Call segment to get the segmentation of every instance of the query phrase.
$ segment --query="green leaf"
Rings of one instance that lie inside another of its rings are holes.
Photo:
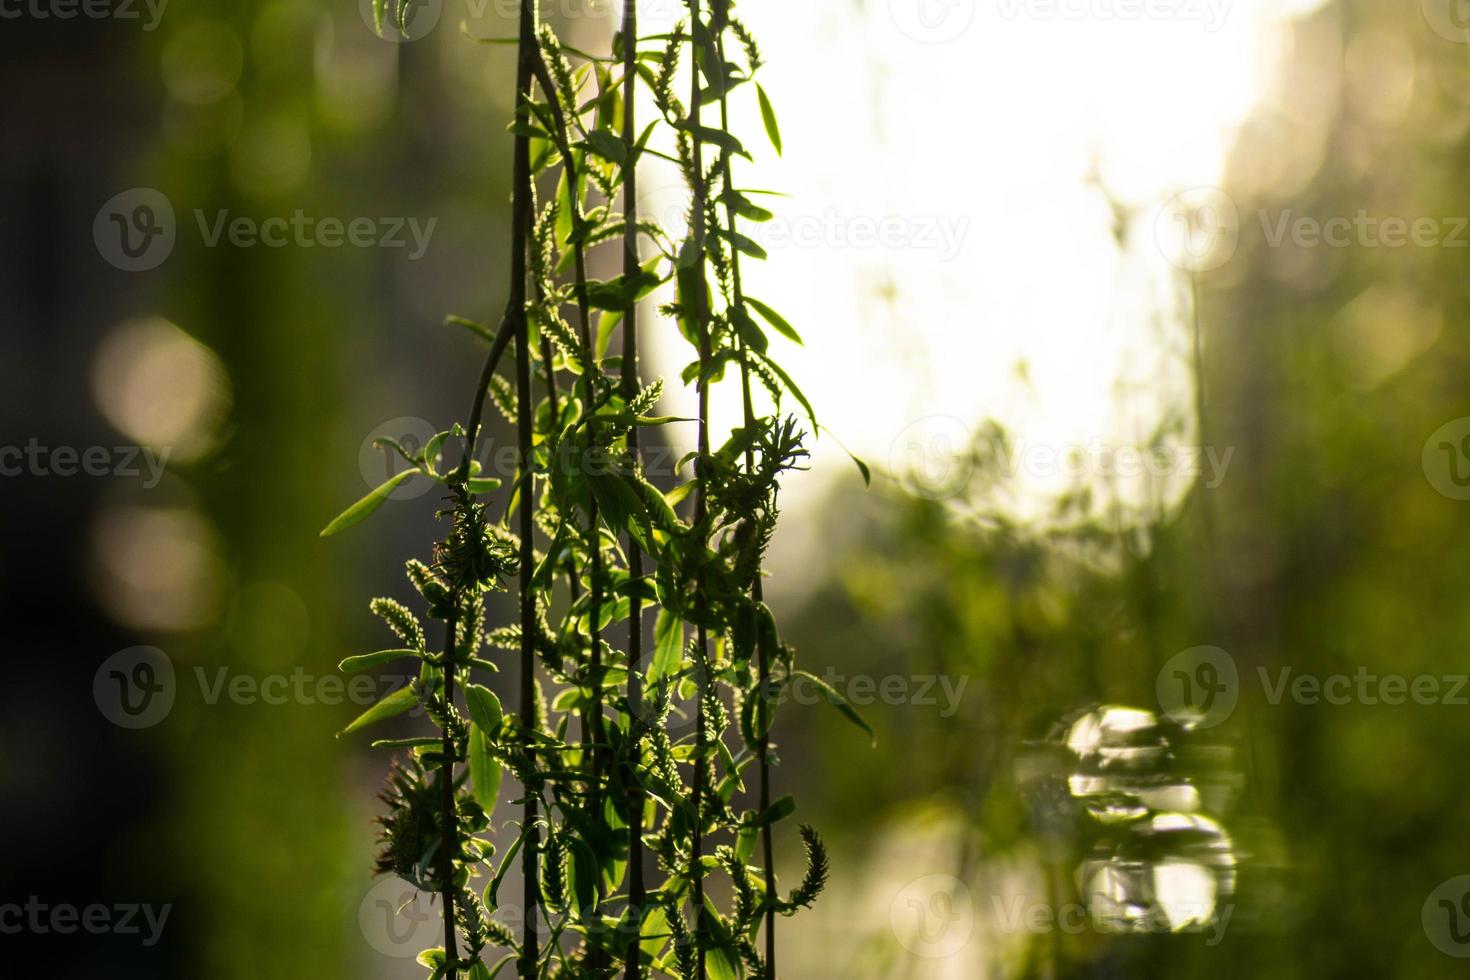
[[[494,331],[485,325],[461,316],[451,315],[445,317],[445,324],[459,326],[489,342],[494,342]]]
[[[744,302],[752,308],[775,329],[784,336],[798,344],[804,344],[800,336],[784,317],[779,314],[766,304],[754,298],[745,297]]]
[[[634,473],[626,477],[645,505],[648,519],[657,527],[668,530],[678,527],[678,518],[667,498],[640,474]]]
[[[498,890],[506,875],[512,866],[514,857],[524,844],[526,839],[527,830],[524,826],[520,833],[502,858],[500,867],[491,882],[487,885],[482,897],[484,903],[489,911],[493,913],[498,907]]]
[[[793,814],[796,809],[796,803],[794,797],[789,794],[779,799],[755,817],[752,823],[753,827],[761,827],[778,822]]]
[[[587,134],[586,143],[593,152],[618,165],[622,165],[626,159],[626,145],[622,140],[606,130],[594,129]]]
[[[622,313],[632,303],[660,284],[660,276],[650,271],[641,269],[630,279],[621,275],[605,281],[592,280],[587,283],[587,296],[589,305],[600,310]]]
[[[848,702],[843,696],[823,680],[808,672],[799,670],[793,671],[793,675],[805,677],[813,682],[831,704],[835,707],[846,717],[869,735],[871,744],[876,747],[877,742],[876,734],[872,728]]]
[[[425,470],[432,476],[440,479],[444,474],[439,473],[438,466],[443,446],[452,433],[446,430],[437,433],[428,440],[419,458]]]
[[[734,188],[730,188],[721,194],[721,200],[729,204],[737,215],[751,221],[759,223],[771,221],[774,216],[772,212],[755,204],[742,193]]]
[[[394,475],[344,511],[331,521],[320,533],[320,537],[332,536],[359,523],[375,512],[397,487],[411,477],[420,473],[418,469],[408,469]]]
[[[756,88],[761,114],[767,136],[779,155],[782,155],[782,143],[779,128],[773,107],[764,89],[756,82]]]
[[[718,234],[732,245],[736,250],[759,260],[764,260],[768,258],[768,253],[761,245],[750,238],[738,232],[727,229],[720,229]]]
[[[597,898],[598,862],[596,857],[585,841],[575,835],[570,835],[567,840],[568,846],[568,877],[571,885],[572,895],[577,907],[586,915],[594,908]]]
[[[497,696],[487,687],[477,684],[468,684],[465,689],[465,697],[469,713],[476,727],[492,736],[498,734],[503,716],[503,709]]]
[[[468,753],[468,760],[473,796],[487,815],[492,814],[497,803],[504,770],[490,752],[490,739],[477,724],[471,728]]]
[[[723,130],[706,126],[697,126],[686,124],[680,127],[685,129],[705,143],[715,146],[725,151],[751,159],[750,155],[744,148],[740,140],[733,135]]]
[[[705,962],[706,969],[710,980],[739,980],[739,973],[736,967],[734,958],[728,950],[721,948],[713,948],[706,953]]]
[[[666,906],[659,905],[647,911],[640,929],[640,949],[651,957],[658,957],[669,940],[669,928]]]
[[[392,739],[378,739],[371,742],[369,747],[376,748],[419,748],[442,747],[442,736],[421,736],[408,738]]]
[[[684,633],[682,620],[668,609],[661,609],[655,623],[655,649],[648,676],[649,685],[677,671],[681,665]]]
[[[742,342],[747,346],[761,353],[765,353],[768,348],[768,339],[759,326],[742,307],[736,306],[730,309],[729,316]]]
[[[815,428],[819,428],[813,409],[808,400],[787,373],[776,362],[764,356],[762,360],[771,371],[776,374],[786,388],[798,401],[808,416]]]
[[[366,654],[351,656],[344,659],[338,664],[338,669],[347,672],[356,672],[396,660],[412,658],[416,659],[420,657],[420,653],[413,649],[403,648],[384,650]]]
[[[611,337],[613,330],[622,319],[624,310],[616,311],[603,311],[599,315],[595,348],[598,361],[606,356],[607,347]]]
[[[602,519],[614,533],[636,530],[634,522],[646,524],[646,513],[643,502],[636,492],[617,474],[587,472],[586,479],[596,499]]]
[[[369,725],[400,715],[417,705],[418,701],[417,695],[411,685],[405,685],[387,695],[365,711],[339,733],[338,737],[351,733]]]
[[[663,495],[665,501],[671,508],[676,506],[686,498],[696,488],[696,481],[690,480],[673,488]]]

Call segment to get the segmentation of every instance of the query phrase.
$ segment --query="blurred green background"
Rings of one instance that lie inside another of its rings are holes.
[[[808,338],[795,372],[831,431],[789,492],[768,592],[809,671],[831,676],[878,730],[877,748],[827,708],[788,705],[777,728],[783,760],[776,783],[833,842],[833,885],[817,909],[783,926],[783,975],[814,978],[1463,976],[1470,939],[1470,812],[1470,649],[1470,247],[1470,19],[1459,2],[1181,2],[1127,15],[1128,4],[863,0],[802,11],[753,0],[740,6],[766,46],[788,146],[757,177],[789,192],[763,290]],[[6,445],[44,450],[0,483],[10,675],[0,695],[5,854],[0,902],[169,904],[162,939],[10,930],[62,977],[414,977],[412,919],[388,923],[368,868],[383,758],[333,735],[359,709],[320,685],[341,657],[380,645],[365,599],[404,591],[398,564],[431,541],[435,496],[411,482],[365,532],[323,543],[318,528],[387,472],[372,437],[423,438],[457,418],[480,367],[468,338],[439,324],[447,312],[484,319],[504,302],[510,54],[464,36],[506,37],[512,5],[430,0],[411,43],[381,41],[351,1],[177,0],[95,18],[27,5],[0,30],[5,208],[0,353]],[[314,217],[402,219],[405,247],[210,244],[220,213],[257,220],[299,212]],[[112,657],[141,644],[164,651],[178,682],[168,717],[137,731],[115,725],[95,681]],[[129,272],[109,241],[105,202],[138,187],[159,191],[174,211],[174,244],[156,267]],[[167,451],[167,473],[64,476],[59,446]],[[605,47],[617,18],[609,3],[557,3],[542,9],[575,45]],[[209,692],[214,683],[284,676],[303,685],[281,703]],[[866,491],[835,440],[876,464]],[[1333,699],[1288,685],[1346,676]],[[1394,697],[1385,674],[1421,681],[1422,697]],[[893,239],[862,245],[861,222],[896,228]],[[660,3],[647,22],[671,23],[680,5]],[[800,846],[785,839],[780,861],[794,874]],[[417,255],[409,219],[430,236]]]

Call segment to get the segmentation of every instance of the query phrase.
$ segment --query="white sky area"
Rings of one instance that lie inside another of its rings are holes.
[[[764,140],[753,89],[743,88],[732,105],[732,128],[755,153],[755,163],[737,160],[737,185],[783,191],[791,197],[759,199],[778,216],[772,224],[744,228],[770,251],[770,261],[743,263],[746,291],[779,311],[805,336],[804,349],[773,335],[773,350],[814,403],[820,422],[877,469],[946,465],[934,456],[992,417],[1028,449],[1141,445],[1168,412],[1191,414],[1189,281],[1166,257],[1154,229],[1165,202],[1178,192],[1219,185],[1233,133],[1269,87],[1285,19],[1316,6],[1312,0],[870,0],[833,4],[741,3],[738,12],[760,40],[767,63],[758,77],[776,105],[786,152],[779,158]],[[833,479],[856,479],[856,471],[826,435],[817,444],[812,473],[792,477],[782,497],[788,515],[819,502]],[[1016,516],[1035,516],[1069,478],[1023,454]],[[678,208],[678,178],[644,175],[644,207],[665,216]],[[665,344],[650,367],[671,378],[690,359],[687,349]],[[671,0],[642,15],[644,32],[663,30],[683,7]],[[1115,213],[1101,188],[1129,211],[1125,249],[1114,236]],[[721,428],[739,418],[734,384],[713,419]],[[693,415],[691,389],[670,394],[667,410]]]

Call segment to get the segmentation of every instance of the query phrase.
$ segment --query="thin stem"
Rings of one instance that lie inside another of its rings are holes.
[[[439,775],[441,791],[441,827],[440,872],[442,883],[441,899],[444,919],[444,939],[448,980],[457,980],[456,962],[458,958],[456,929],[454,921],[454,855],[458,852],[456,809],[454,786],[454,747],[450,728],[446,724],[442,734],[442,747],[443,759]],[[444,695],[447,705],[452,706],[455,694],[455,653],[459,595],[452,590],[450,611],[447,620],[444,663]]]
[[[520,719],[528,753],[536,723],[534,642],[537,620],[533,580],[535,560],[534,541],[534,478],[531,472],[534,417],[531,396],[530,333],[526,307],[528,235],[531,223],[532,193],[529,142],[524,132],[517,132],[514,142],[510,311],[515,323],[520,540],[519,585],[520,628]],[[539,957],[538,920],[538,794],[533,787],[526,787],[523,817],[524,842],[522,856],[524,926],[519,970],[522,980],[535,979]],[[532,63],[536,48],[534,25],[538,18],[535,0],[521,0],[516,83],[517,114],[531,91]]]
[[[466,435],[464,453],[455,480],[462,484],[468,479],[489,386],[498,366],[499,360],[515,334],[516,321],[509,302],[486,358],[477,387]]]
[[[708,314],[705,295],[705,215],[706,193],[703,168],[703,148],[699,132],[702,102],[699,60],[700,46],[691,40],[691,92],[690,125],[694,180],[691,225],[693,240],[693,261],[697,263],[692,289],[693,315],[699,346],[700,373],[697,384],[698,402],[698,450],[694,510],[694,526],[703,530],[707,509],[704,464],[709,452],[709,400],[707,370],[711,356]],[[691,872],[693,883],[693,916],[699,980],[707,976],[703,934],[703,801],[706,773],[706,717],[704,699],[707,676],[708,640],[702,609],[696,626],[698,662],[696,666],[697,696],[695,763],[692,796],[694,819],[693,823]],[[696,602],[701,601],[704,594],[704,542],[700,539],[696,583]],[[700,0],[690,0],[691,39],[699,36]]]
[[[583,714],[582,737],[590,773],[587,807],[594,815],[601,812],[602,746],[605,740],[602,728],[603,702],[601,679],[600,582],[602,576],[600,522],[596,496],[591,495],[588,504],[588,629],[590,640],[589,663],[592,687],[590,703]],[[580,204],[580,177],[571,146],[566,110],[576,111],[575,104],[562,109],[559,95],[538,45],[531,70],[545,94],[557,128],[568,193],[568,206],[574,230],[580,230],[583,220]],[[601,373],[591,334],[585,250],[580,236],[573,244],[574,272],[574,292],[579,315],[579,341],[583,356],[583,416],[590,416],[595,410],[596,383]],[[586,966],[598,970],[603,966],[604,950],[592,946]],[[596,426],[588,423],[589,454],[596,451]],[[603,879],[598,876],[599,897],[604,897]]]
[[[627,741],[631,757],[624,775],[629,828],[628,839],[629,909],[632,929],[625,955],[625,980],[641,980],[641,928],[646,892],[643,869],[643,794],[639,793],[633,768],[639,763],[639,743],[635,735],[642,714],[641,647],[642,603],[636,584],[642,576],[642,552],[631,532],[627,536],[628,569],[631,582],[627,654],[628,676],[627,694],[629,726]],[[637,232],[638,212],[635,143],[635,118],[637,23],[637,0],[625,0],[622,29],[623,59],[623,137],[626,161],[623,172],[624,216],[623,276],[630,283],[639,271]],[[631,293],[622,321],[622,391],[625,401],[633,399],[639,388],[637,352],[637,300]],[[626,439],[634,467],[640,466],[638,427],[632,426]]]
[[[769,717],[770,706],[767,691],[769,680],[770,656],[765,630],[760,630],[757,638],[758,690],[757,711],[759,770],[759,812],[766,813],[770,808]],[[768,821],[762,828],[762,863],[767,895],[764,913],[765,925],[765,977],[776,977],[776,940],[774,856],[772,826]],[[744,341],[737,332],[736,336],[741,355],[739,359],[744,426],[748,428],[755,425],[748,364],[744,355]],[[736,230],[731,153],[723,150],[721,160],[727,226],[732,233]],[[731,248],[731,275],[734,303],[739,310],[744,307],[739,250]],[[757,562],[751,586],[752,599],[757,603],[763,602],[762,566]],[[721,129],[729,131],[727,90],[722,88],[720,94]],[[725,50],[724,37],[726,23],[714,24],[717,51],[723,63]],[[747,447],[745,454],[746,469],[753,469],[753,450]],[[724,11],[722,4],[715,9]]]

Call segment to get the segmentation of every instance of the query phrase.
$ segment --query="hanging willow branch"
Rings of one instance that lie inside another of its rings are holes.
[[[442,483],[448,529],[429,563],[409,561],[409,578],[430,618],[444,621],[443,647],[430,652],[418,614],[393,598],[371,603],[402,646],[343,660],[344,671],[417,659],[420,676],[352,721],[345,734],[420,707],[436,734],[374,742],[403,752],[391,771],[378,868],[441,898],[445,944],[419,956],[433,978],[483,980],[511,962],[523,980],[546,977],[776,977],[776,918],[811,905],[831,874],[825,848],[811,827],[801,827],[808,870],[784,898],[774,878],[774,827],[795,811],[791,796],[772,800],[774,711],[798,669],[763,598],[762,561],[776,529],[780,483],[808,457],[800,421],[781,408],[793,401],[816,432],[811,406],[773,354],[766,329],[799,344],[795,330],[770,306],[746,294],[740,263],[766,254],[739,226],[772,217],[735,183],[732,160],[751,154],[730,128],[732,100],[753,96],[777,153],[781,140],[770,98],[752,79],[762,60],[753,35],[732,15],[729,0],[689,0],[686,22],[640,51],[636,0],[624,0],[623,23],[609,58],[576,51],[539,22],[534,0],[521,0],[515,62],[510,266],[506,308],[495,331],[457,316],[449,319],[491,342],[467,420],[436,435],[419,453],[386,442],[411,465],[327,525],[332,535],[367,518],[409,474]],[[699,403],[695,420],[655,415],[664,382],[642,383],[638,364],[644,326],[672,346],[688,342],[695,358],[681,374]],[[648,160],[678,165],[688,190],[689,233],[679,241],[637,212],[638,166]],[[643,472],[640,430],[688,424],[693,478],[664,491]],[[488,399],[516,426],[515,473],[488,474],[477,457]],[[475,673],[499,670],[493,649],[516,655],[518,711],[509,716]],[[710,392],[738,367],[741,424],[715,439]],[[518,616],[487,629],[485,596],[513,578],[518,582]],[[523,878],[519,935],[499,920],[502,881],[516,864]],[[521,785],[519,818],[495,830],[492,821],[505,772]],[[621,274],[604,281],[591,277],[593,251],[605,245],[621,250]],[[377,0],[380,21],[404,29],[406,14],[394,0]],[[625,619],[628,643],[618,651],[603,638]],[[634,110],[642,97],[658,109],[641,131]],[[645,301],[665,285],[673,297],[651,316]],[[512,381],[497,372],[509,345],[516,346]],[[822,686],[829,701],[867,728],[837,692]],[[647,652],[642,616],[651,605],[658,613]],[[454,438],[465,446],[452,468],[440,461]],[[488,497],[503,492],[502,520],[492,520]],[[756,414],[756,383],[775,410]],[[759,782],[749,795],[743,774],[754,765]],[[605,353],[620,328],[621,354]],[[655,247],[644,261],[640,235]]]

